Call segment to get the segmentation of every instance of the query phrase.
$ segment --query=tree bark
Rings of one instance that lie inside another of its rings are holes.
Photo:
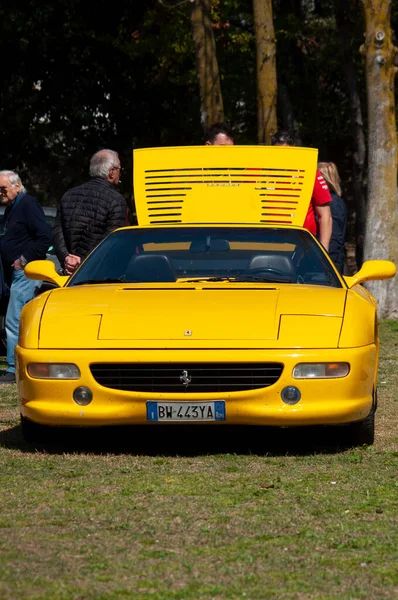
[[[362,51],[366,58],[366,73],[368,116],[368,202],[364,252],[365,259],[389,259],[397,264],[398,260],[397,201],[397,142],[394,91],[395,68],[393,63],[396,50],[393,44],[390,23],[391,0],[362,0],[365,15],[366,37]],[[394,278],[387,281],[370,282],[367,286],[378,302],[379,316],[385,318],[398,318],[398,281]]]
[[[362,266],[363,259],[366,213],[365,176],[366,146],[361,103],[357,85],[357,78],[352,49],[350,44],[351,30],[351,21],[349,20],[348,11],[347,0],[335,0],[336,19],[336,23],[341,43],[344,61],[343,66],[346,83],[349,99],[351,119],[351,127],[354,149],[352,160],[352,172],[356,217],[355,228],[356,250],[356,260],[358,269]]]
[[[277,72],[277,82],[278,90],[277,94],[278,98],[278,106],[279,122],[282,121],[282,128],[288,130],[296,132],[297,141],[297,145],[301,145],[301,139],[299,131],[299,125],[295,117],[293,103],[292,103],[288,88],[279,70]]]
[[[203,128],[217,122],[222,122],[224,118],[223,101],[222,97],[214,34],[210,14],[209,0],[193,0],[191,11],[191,20],[196,57],[197,73],[199,83],[201,102],[201,121]]]
[[[272,0],[253,0],[254,24],[256,47],[257,81],[257,100],[258,122],[258,142],[263,143],[270,144],[272,135],[277,129],[277,116],[276,112],[277,96],[276,55],[275,33],[274,32],[273,19]]]

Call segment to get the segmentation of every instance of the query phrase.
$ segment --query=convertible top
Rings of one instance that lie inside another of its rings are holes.
[[[303,226],[311,198],[315,179],[318,151],[314,149],[283,146],[199,146],[138,149],[134,151],[134,182],[135,202],[139,226],[159,224],[227,223],[260,223],[272,225],[288,225]]]

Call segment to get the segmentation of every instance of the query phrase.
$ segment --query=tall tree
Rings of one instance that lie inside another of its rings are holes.
[[[277,117],[276,113],[277,95],[276,54],[275,35],[274,31],[273,18],[272,0],[253,0],[254,25],[256,44],[257,86],[258,135],[258,142],[270,144],[271,136],[277,129]]]
[[[366,36],[362,51],[366,58],[366,70],[368,117],[368,206],[364,249],[365,259],[377,259],[386,258],[398,263],[397,198],[397,141],[394,90],[394,79],[395,75],[394,58],[397,51],[392,42],[392,33],[390,25],[391,0],[362,0],[366,27]],[[395,279],[384,282],[373,282],[368,284],[370,291],[377,297],[380,317],[398,318],[398,286]]]
[[[219,72],[216,51],[216,47],[210,12],[210,5],[209,0],[193,0],[191,11],[191,19],[197,66],[197,74],[199,83],[201,102],[201,122],[203,126],[224,120],[224,113]]]

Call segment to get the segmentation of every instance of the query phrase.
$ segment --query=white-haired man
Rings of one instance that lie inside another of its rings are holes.
[[[58,207],[53,233],[53,244],[58,258],[67,275],[72,274],[78,265],[105,236],[115,229],[126,224],[127,208],[125,200],[116,189],[119,182],[121,166],[117,152],[107,149],[102,149],[92,156],[89,171],[91,179],[87,182],[69,190],[62,197]]]
[[[9,286],[10,292],[5,324],[7,341],[7,369],[0,377],[0,384],[15,383],[14,349],[18,339],[20,315],[23,306],[33,298],[36,288],[40,286],[41,282],[28,279],[24,274],[24,269],[27,263],[33,260],[45,259],[47,250],[51,243],[51,228],[46,222],[43,210],[35,198],[27,194],[18,174],[12,171],[2,170],[0,174],[0,202],[5,206],[5,210],[0,231],[0,248],[4,277]]]

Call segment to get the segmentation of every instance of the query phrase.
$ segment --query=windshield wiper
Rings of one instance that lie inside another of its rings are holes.
[[[192,279],[187,280],[183,281],[186,283],[203,282],[201,281],[207,282],[211,282],[232,281],[238,281],[239,279],[235,276],[222,276],[218,277],[199,277]]]
[[[242,275],[237,281],[254,281],[270,283],[293,283],[290,276],[283,277],[285,276],[277,276],[273,277],[257,275],[253,275],[247,274],[249,275]]]
[[[186,280],[185,279],[185,283],[206,282],[220,282],[224,281],[237,282],[251,282],[278,283],[282,283],[291,282],[290,278],[288,279],[280,279],[272,278],[256,275],[249,275],[243,274],[241,275],[231,276],[209,277],[205,277]]]
[[[114,283],[124,283],[124,280],[120,278],[115,279],[109,278],[105,279],[95,279],[79,281],[75,283],[72,282],[71,286],[75,286],[89,284],[93,284]]]

